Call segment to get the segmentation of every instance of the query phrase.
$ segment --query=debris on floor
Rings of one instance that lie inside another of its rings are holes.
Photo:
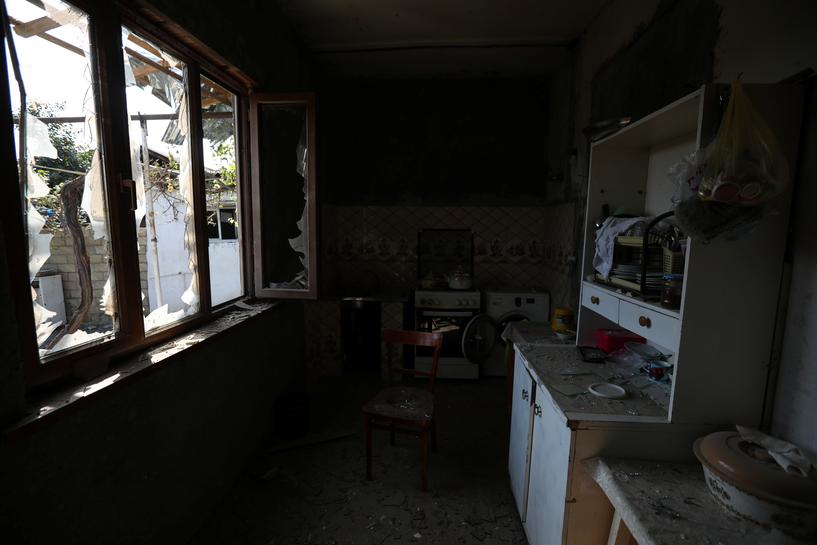
[[[190,545],[276,544],[309,545],[372,545],[412,543],[437,545],[494,543],[526,544],[525,536],[514,506],[508,482],[506,452],[507,423],[504,410],[504,383],[500,381],[481,381],[477,383],[440,383],[437,395],[446,401],[440,412],[440,449],[430,457],[430,493],[419,490],[419,446],[413,437],[401,437],[395,446],[388,445],[388,433],[375,434],[374,481],[365,480],[365,452],[362,432],[329,441],[286,450],[264,449],[196,537]],[[478,408],[464,400],[476,397],[484,401]],[[461,425],[462,421],[472,421],[474,426]]]

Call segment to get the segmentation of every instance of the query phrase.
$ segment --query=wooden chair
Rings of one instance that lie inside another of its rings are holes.
[[[411,331],[384,330],[382,335],[387,347],[390,383],[394,374],[428,378],[425,388],[402,386],[392,386],[384,389],[362,407],[366,434],[366,478],[371,481],[372,439],[373,429],[384,429],[390,431],[391,444],[394,444],[395,432],[417,435],[420,439],[421,459],[421,488],[424,492],[428,487],[428,442],[431,435],[432,449],[436,451],[436,427],[434,419],[434,403],[433,390],[443,338],[442,333],[434,333]],[[428,347],[433,348],[432,364],[430,372],[408,369],[394,363],[395,349],[404,345]]]

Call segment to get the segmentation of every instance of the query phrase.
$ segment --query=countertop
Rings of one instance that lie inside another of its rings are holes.
[[[591,458],[582,462],[587,471],[603,490],[639,545],[803,545],[803,541],[797,541],[776,530],[768,530],[754,523],[742,519],[728,512],[714,500],[706,486],[700,464],[695,463],[685,464],[610,458]]]
[[[547,389],[554,403],[569,421],[655,422],[664,423],[668,421],[667,403],[669,395],[669,385],[653,383],[636,369],[611,363],[600,364],[583,362],[576,346],[554,338],[545,324],[520,322],[513,324],[505,334],[514,344],[516,350],[521,356],[536,382]],[[615,400],[598,397],[588,392],[586,387],[597,382],[612,382],[624,388],[628,395],[625,399]],[[582,392],[571,396],[561,392],[566,387],[578,387]]]

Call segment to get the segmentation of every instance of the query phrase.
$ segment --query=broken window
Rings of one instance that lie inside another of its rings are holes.
[[[256,253],[260,256],[255,263],[256,294],[263,296],[298,298],[315,298],[317,294],[316,278],[315,179],[314,157],[315,139],[314,96],[310,94],[300,94],[295,96],[255,95],[252,108],[254,152],[257,156],[253,180],[254,197],[260,206],[260,214],[254,218],[257,234]]]
[[[57,0],[45,0],[35,3],[24,0],[7,0],[6,7],[14,34],[15,55],[7,56],[21,194],[29,252],[29,276],[37,342],[42,362],[61,351],[111,338],[117,329],[116,303],[113,290],[112,259],[101,145],[97,129],[96,92],[89,50],[88,15],[75,7]]]
[[[205,197],[207,202],[209,243],[208,245],[211,301],[214,306],[240,297],[243,293],[239,205],[239,175],[237,161],[235,108],[237,101],[235,94],[212,79],[201,75],[202,134],[205,175]]]
[[[21,347],[30,386],[69,376],[83,359],[94,353],[94,368],[114,355],[153,344],[195,325],[218,305],[225,306],[249,292],[258,297],[316,297],[314,97],[310,94],[279,96],[250,94],[251,80],[200,45],[192,46],[177,26],[162,22],[151,25],[124,3],[110,4],[122,18],[107,13],[96,20],[97,3],[82,3],[86,12],[60,0],[3,0],[10,30],[0,42],[9,71],[0,74],[10,91],[15,140],[0,146],[4,164],[18,161],[19,192],[12,196],[21,207],[3,221],[9,237],[26,236],[28,276],[20,263],[12,275],[13,293],[20,315]],[[242,203],[242,182],[254,166],[257,192],[245,192],[254,202]],[[250,150],[241,149],[248,129],[252,134]],[[244,260],[251,256],[257,269],[244,271]],[[170,46],[178,38],[184,45],[182,55]],[[248,117],[250,95],[259,99]],[[242,246],[251,239],[255,242],[251,252]]]
[[[199,299],[193,194],[193,171],[191,163],[190,119],[186,86],[187,71],[184,63],[152,42],[123,27],[122,39],[123,45],[132,170],[136,187],[135,223],[138,227],[145,218],[145,227],[137,230],[137,241],[140,265],[144,265],[142,287],[145,331],[151,331],[173,323],[199,312]]]

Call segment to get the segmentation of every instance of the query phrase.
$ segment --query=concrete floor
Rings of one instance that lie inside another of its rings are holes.
[[[239,481],[195,537],[190,545],[239,544],[265,545],[312,544],[360,545],[411,542],[433,544],[507,543],[524,544],[526,540],[511,496],[507,471],[507,422],[504,397],[504,379],[484,379],[476,382],[440,381],[436,389],[439,433],[438,452],[430,454],[430,492],[419,491],[419,442],[414,436],[398,435],[396,446],[389,446],[387,432],[376,432],[374,446],[373,481],[365,481],[365,458],[360,405],[379,388],[375,385],[337,379],[323,384],[314,396],[311,438],[334,440],[282,450],[280,443],[263,447]]]

